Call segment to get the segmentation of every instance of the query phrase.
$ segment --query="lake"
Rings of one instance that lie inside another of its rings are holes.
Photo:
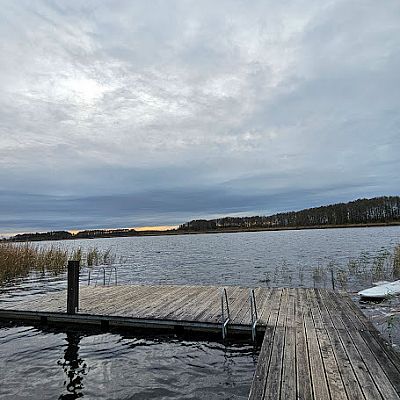
[[[141,337],[120,333],[64,331],[12,325],[4,323],[0,326],[0,399],[34,398],[53,399],[97,398],[118,399],[199,399],[203,398],[222,399],[243,399],[247,398],[257,358],[257,352],[250,343],[223,343],[208,341],[180,340],[173,336]],[[387,254],[400,242],[400,227],[359,228],[192,235],[119,238],[54,242],[40,242],[38,246],[61,246],[72,250],[81,247],[84,252],[92,247],[115,254],[114,263],[117,267],[119,284],[181,284],[308,287],[318,286],[331,287],[332,281],[329,271],[333,269],[336,286],[341,285],[354,292],[371,284],[373,276],[367,272],[390,261]],[[65,275],[35,274],[0,288],[0,302],[14,302],[35,297],[47,292],[66,289]],[[388,307],[395,307],[391,304],[366,306],[365,312],[375,319],[376,325],[384,331]],[[90,279],[102,283],[102,276],[95,267]],[[83,269],[80,280],[85,284],[88,278],[88,269]],[[357,264],[363,271],[351,274]]]

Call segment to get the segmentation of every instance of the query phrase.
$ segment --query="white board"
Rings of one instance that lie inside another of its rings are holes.
[[[359,292],[358,294],[363,298],[370,298],[381,299],[400,294],[400,280],[392,282],[382,284]]]

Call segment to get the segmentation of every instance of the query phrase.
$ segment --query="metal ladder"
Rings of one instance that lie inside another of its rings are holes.
[[[258,322],[258,315],[256,302],[254,289],[249,289],[249,296],[251,315],[252,339],[254,343],[256,340],[256,326]]]
[[[227,335],[227,326],[230,321],[230,313],[228,299],[227,292],[226,288],[222,288],[221,291],[221,297],[222,327],[222,337],[224,341]],[[226,319],[225,317],[225,311],[224,304],[226,305],[227,317]]]
[[[224,341],[227,336],[227,328],[230,321],[230,312],[228,299],[227,292],[226,288],[221,288],[221,305],[222,327],[222,337]],[[258,321],[258,314],[256,301],[254,289],[249,289],[249,296],[251,319],[251,336],[254,343],[256,340],[256,329]]]
[[[102,266],[98,268],[96,278],[95,276],[94,282],[94,286],[97,286],[97,283],[99,279],[101,272],[103,272],[103,285],[106,286],[107,278],[106,273],[107,275],[107,270],[106,268]],[[118,283],[117,271],[117,267],[116,266],[112,266],[109,270],[108,278],[108,282],[107,285],[110,285],[113,272],[114,272],[114,284],[117,285]],[[91,272],[92,272],[89,268],[88,275],[88,285],[92,284],[91,283]]]

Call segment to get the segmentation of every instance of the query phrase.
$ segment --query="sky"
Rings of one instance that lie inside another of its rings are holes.
[[[194,219],[234,215],[264,215],[360,198],[400,194],[400,2],[396,0],[332,0],[244,1],[232,0],[106,1],[0,0],[0,209],[0,232],[5,233],[72,229],[175,225]]]

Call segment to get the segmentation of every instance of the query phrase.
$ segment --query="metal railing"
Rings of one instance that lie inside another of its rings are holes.
[[[108,268],[103,266],[98,266],[97,268],[96,275],[93,281],[94,281],[94,286],[97,286],[100,278],[102,274],[103,286],[110,285],[111,283],[111,279],[114,272],[114,285],[118,285],[118,275],[117,268],[116,266],[112,266]],[[91,279],[92,275],[95,271],[91,269],[89,269],[88,274],[88,285],[91,285],[92,280]],[[108,272],[108,277],[107,275]]]
[[[221,291],[221,305],[222,325],[222,338],[225,339],[227,335],[227,326],[230,321],[230,313],[227,292],[226,288],[222,288]],[[225,310],[224,304],[226,305],[226,309],[227,315],[225,319]]]
[[[251,320],[252,336],[252,340],[255,341],[256,339],[256,326],[258,322],[258,316],[257,307],[254,289],[249,289],[249,296],[251,315]]]
[[[227,336],[228,325],[231,321],[229,303],[227,293],[227,289],[222,287],[221,292],[221,310],[222,332],[222,338],[225,340]],[[256,300],[255,293],[254,289],[249,289],[250,317],[251,315],[251,336],[253,341],[256,341],[256,337],[258,320],[258,313]]]

